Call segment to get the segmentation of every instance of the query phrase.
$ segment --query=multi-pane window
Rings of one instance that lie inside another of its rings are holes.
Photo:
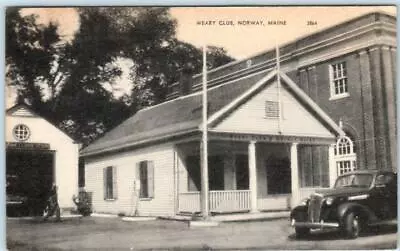
[[[356,163],[356,154],[354,145],[352,141],[349,137],[343,137],[338,140],[338,141],[334,150],[337,169],[338,170],[338,174],[341,175],[345,173],[353,171],[357,168]]]
[[[104,199],[107,200],[112,200],[117,199],[117,182],[116,167],[110,166],[103,169],[104,192]]]
[[[136,178],[137,182],[139,182],[140,186],[139,197],[142,198],[153,198],[154,196],[154,166],[152,161],[142,161],[137,164],[136,171]]]
[[[14,136],[17,141],[25,141],[29,138],[30,134],[30,130],[29,129],[26,125],[20,124],[16,126],[15,127],[13,131]]]
[[[331,97],[337,97],[344,96],[348,95],[348,82],[346,65],[345,61],[340,63],[330,65],[330,71],[331,93]]]

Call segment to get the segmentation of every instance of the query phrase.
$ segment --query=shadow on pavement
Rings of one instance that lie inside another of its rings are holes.
[[[291,241],[301,240],[320,241],[332,240],[345,239],[343,235],[340,231],[336,230],[317,230],[312,232],[309,236],[300,239],[295,237],[297,236],[293,233],[287,237]],[[359,237],[364,237],[382,235],[390,234],[398,232],[397,231],[397,225],[384,225],[380,226],[371,226],[364,230],[366,231],[361,232]]]
[[[51,223],[55,224],[68,223],[74,222],[81,221],[81,218],[63,218],[60,220],[55,219],[57,218],[49,218],[45,220],[44,219],[43,217],[39,216],[35,217],[23,218],[17,218],[9,219],[10,222],[18,222],[18,224],[46,224]]]

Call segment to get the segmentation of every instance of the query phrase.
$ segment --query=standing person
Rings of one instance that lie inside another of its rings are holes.
[[[52,187],[49,193],[48,199],[47,200],[47,204],[45,209],[45,213],[44,220],[47,220],[48,218],[49,217],[54,215],[54,213],[56,217],[56,221],[61,221],[60,216],[60,208],[58,202],[57,190],[57,186],[53,183]]]

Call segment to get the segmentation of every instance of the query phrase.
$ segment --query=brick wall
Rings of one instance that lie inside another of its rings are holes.
[[[305,67],[297,70],[297,74],[293,71],[288,74],[296,82],[337,124],[341,120],[343,124],[343,128],[355,141],[357,152],[357,163],[360,168],[392,168],[396,171],[396,150],[397,144],[396,117],[395,72],[395,63],[394,50],[388,47],[373,47],[329,60],[316,65]],[[349,96],[338,99],[331,99],[330,88],[329,65],[346,61]]]

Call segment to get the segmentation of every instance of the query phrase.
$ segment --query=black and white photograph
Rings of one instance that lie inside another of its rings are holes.
[[[5,87],[5,217],[7,250],[301,250],[364,250],[397,249],[398,226],[397,175],[397,5],[249,6],[102,6],[28,7],[6,6],[5,11]]]

